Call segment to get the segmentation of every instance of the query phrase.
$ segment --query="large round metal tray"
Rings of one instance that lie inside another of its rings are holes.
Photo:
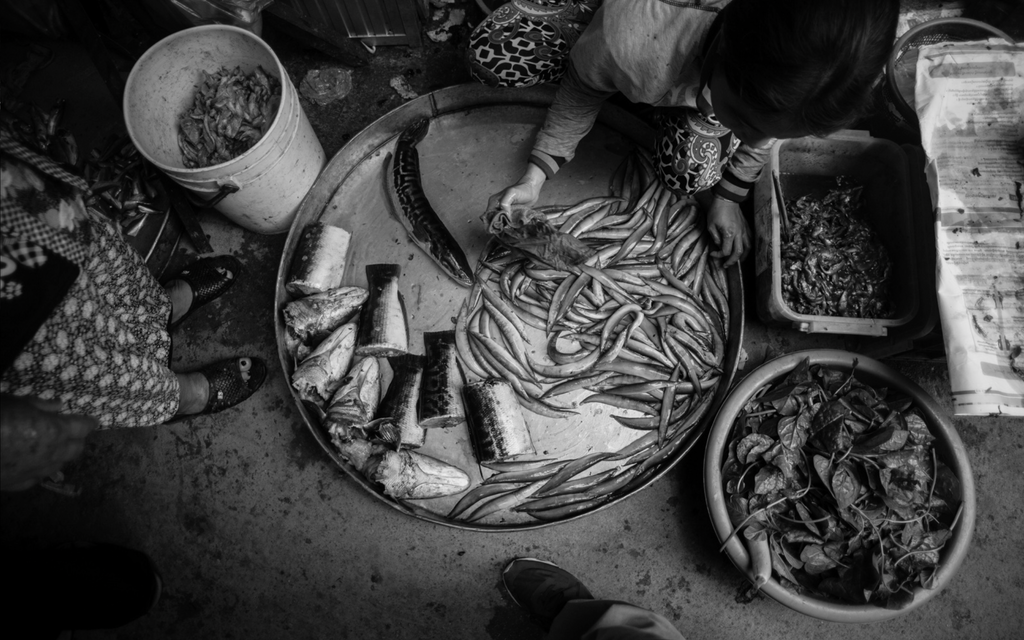
[[[407,306],[411,352],[423,353],[422,332],[453,329],[456,315],[469,290],[451,280],[407,238],[404,230],[390,213],[382,173],[385,157],[393,149],[398,133],[423,116],[431,119],[429,134],[418,146],[423,184],[428,198],[474,265],[489,238],[480,217],[490,196],[518,178],[554,93],[550,87],[509,90],[462,84],[424,95],[390,112],[356,135],[334,156],[302,202],[293,223],[280,262],[275,295],[275,327],[282,368],[289,380],[295,365],[285,346],[281,308],[292,299],[284,287],[302,229],[314,220],[343,227],[352,234],[351,250],[345,273],[345,284],[366,287],[365,264],[396,263],[402,266],[401,288]],[[460,496],[403,502],[385,495],[339,455],[325,430],[292,390],[292,394],[305,423],[329,457],[371,495],[407,515],[456,528],[483,531],[529,530],[564,522],[604,509],[649,486],[672,468],[687,453],[714,416],[735,375],[743,329],[743,292],[738,268],[728,270],[731,323],[722,376],[713,404],[689,441],[645,483],[591,511],[552,522],[535,521],[526,514],[506,513],[503,522],[467,523],[445,517]],[[544,186],[541,204],[572,204],[590,196],[607,195],[611,173],[633,145],[649,148],[654,134],[646,124],[614,105],[605,105],[593,130],[583,140],[574,159]],[[612,409],[591,403],[580,408],[580,416],[555,420],[524,411],[539,456],[574,458],[595,451],[616,451],[643,433],[621,427],[608,417]],[[474,486],[481,481],[483,471],[476,461],[466,425],[431,431],[421,452],[453,464],[468,473]],[[543,354],[544,340],[535,340],[533,347]]]

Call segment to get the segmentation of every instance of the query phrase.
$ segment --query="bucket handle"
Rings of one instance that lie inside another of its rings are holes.
[[[240,186],[231,181],[221,184],[219,190],[213,197],[208,200],[204,200],[196,195],[193,191],[189,193],[190,199],[194,200],[197,205],[202,208],[213,208],[229,195],[240,191]]]

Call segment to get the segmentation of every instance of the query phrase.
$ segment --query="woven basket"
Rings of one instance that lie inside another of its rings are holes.
[[[914,26],[898,39],[888,61],[885,74],[885,100],[887,113],[898,126],[917,133],[918,120],[913,103],[918,49],[924,46],[944,42],[958,42],[998,37],[1013,43],[1013,39],[1002,31],[984,22],[965,18],[953,17],[935,19]]]

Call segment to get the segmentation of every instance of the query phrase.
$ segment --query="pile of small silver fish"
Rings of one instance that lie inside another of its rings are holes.
[[[185,168],[201,168],[226,162],[242,154],[258,142],[270,127],[277,113],[281,98],[281,82],[259,66],[250,73],[243,72],[239,66],[231,70],[222,67],[213,74],[202,71],[202,79],[196,90],[191,107],[180,116],[178,140]]]
[[[158,170],[142,157],[129,137],[125,135],[113,137],[100,149],[93,149],[84,168],[85,176],[90,185],[90,192],[85,203],[105,213],[109,218],[117,221],[126,235],[132,236],[137,235],[149,216],[168,214],[170,204]]]
[[[580,403],[603,403],[625,412],[613,417],[625,427],[646,432],[621,450],[592,453],[574,460],[484,461],[484,466],[496,471],[463,497],[447,517],[475,521],[514,510],[541,520],[558,520],[594,509],[643,485],[676,453],[697,437],[721,376],[729,325],[728,285],[720,262],[709,257],[710,245],[703,218],[690,200],[680,199],[657,181],[646,155],[634,150],[613,175],[609,196],[588,199],[573,206],[539,208],[559,231],[584,241],[594,252],[588,259],[565,270],[553,269],[523,252],[498,246],[482,257],[480,273],[458,316],[455,336],[462,364],[475,376],[506,381],[522,407],[539,415],[556,418],[576,413],[575,407],[557,399],[586,393]],[[541,362],[528,353],[527,326],[545,333],[549,362]],[[612,469],[583,475],[599,463],[616,463]]]
[[[461,492],[469,486],[469,478],[462,470],[436,458],[411,450],[424,445],[426,431],[417,416],[421,406],[433,402],[423,391],[424,356],[409,355],[407,319],[399,288],[400,268],[396,264],[367,265],[368,288],[345,286],[315,292],[287,303],[283,310],[286,328],[286,342],[297,363],[291,376],[292,387],[302,402],[314,412],[340,454],[369,480],[382,486],[384,493],[398,500],[436,498]],[[381,359],[389,361],[393,377],[382,399]]]

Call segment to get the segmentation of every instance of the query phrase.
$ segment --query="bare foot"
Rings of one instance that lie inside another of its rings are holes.
[[[193,292],[188,283],[182,280],[172,280],[165,285],[164,289],[171,302],[171,315],[170,322],[173,323],[180,319],[190,308],[193,300]]]
[[[209,382],[203,374],[198,372],[176,374],[180,388],[179,406],[176,415],[188,415],[200,413],[206,406],[209,398]]]

